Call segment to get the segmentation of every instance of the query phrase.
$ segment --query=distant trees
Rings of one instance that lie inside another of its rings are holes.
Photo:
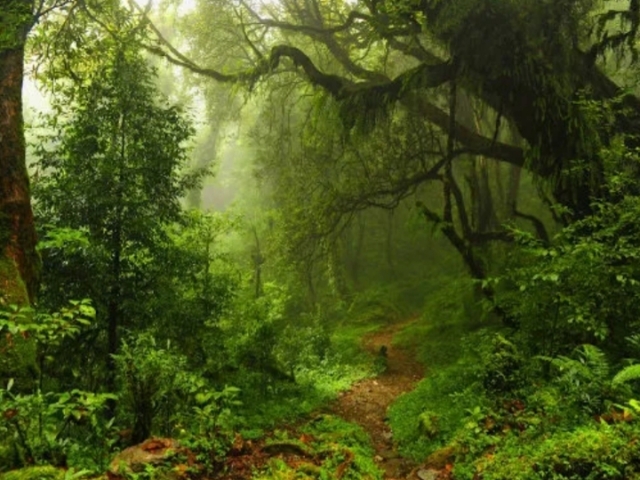
[[[198,27],[190,30],[196,46],[194,60],[179,52],[156,31],[155,41],[145,43],[148,49],[194,72],[221,82],[245,84],[252,88],[268,77],[268,87],[299,97],[314,90],[339,116],[325,115],[327,122],[341,122],[343,132],[381,135],[380,125],[390,118],[404,125],[389,135],[405,148],[406,158],[392,158],[378,170],[395,174],[338,203],[347,213],[367,205],[390,206],[426,182],[440,184],[441,206],[420,205],[426,219],[439,226],[465,260],[471,273],[480,279],[487,274],[479,251],[490,241],[512,242],[503,226],[505,220],[521,219],[542,238],[549,237],[542,219],[518,208],[519,168],[524,168],[539,180],[542,201],[552,206],[555,218],[563,224],[590,214],[592,199],[605,197],[606,154],[602,153],[617,134],[634,132],[640,124],[640,100],[622,85],[622,77],[608,72],[605,64],[614,52],[630,71],[637,69],[635,45],[640,19],[634,0],[626,4],[580,0],[545,2],[530,0],[491,2],[483,0],[442,2],[438,0],[404,1],[282,0],[275,6],[242,0],[231,2],[203,2],[198,5]],[[229,48],[214,59],[200,48],[215,42]],[[231,19],[223,29],[209,29],[203,19],[220,19]],[[504,181],[501,205],[487,186]],[[366,168],[379,166],[371,156],[362,160]],[[626,146],[634,148],[636,140],[627,135]],[[486,164],[504,164],[503,172]],[[498,172],[497,179],[490,179],[488,171]],[[593,107],[606,104],[604,110]]]

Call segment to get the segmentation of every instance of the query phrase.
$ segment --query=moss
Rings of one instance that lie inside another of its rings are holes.
[[[439,432],[438,421],[438,416],[434,412],[430,411],[426,411],[419,415],[420,431],[430,439],[431,439],[437,436]]]
[[[35,466],[11,471],[0,475],[0,480],[63,480],[65,476],[65,471],[49,466]]]
[[[4,335],[0,337],[0,349],[7,351],[0,361],[0,382],[4,385],[9,378],[14,378],[19,382],[24,379],[32,379],[38,370],[36,364],[36,344],[31,340],[25,339],[20,336],[6,337]],[[29,305],[29,299],[26,287],[20,276],[18,269],[14,262],[5,256],[0,256],[0,308],[4,305],[18,305],[22,306]]]
[[[29,305],[27,289],[24,282],[21,277],[17,266],[13,260],[4,255],[0,257],[0,297],[5,304],[10,305]]]

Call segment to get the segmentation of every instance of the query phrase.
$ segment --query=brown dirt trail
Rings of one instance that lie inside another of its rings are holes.
[[[366,379],[356,384],[338,398],[333,406],[334,413],[349,421],[359,424],[370,434],[376,451],[376,459],[388,480],[398,480],[408,478],[412,469],[416,465],[403,458],[396,452],[391,431],[386,421],[388,408],[398,396],[413,389],[418,381],[423,377],[423,368],[415,359],[412,353],[392,345],[393,338],[396,333],[417,320],[412,319],[404,322],[393,324],[366,336],[364,340],[365,347],[375,355],[380,355],[380,347],[386,347],[387,367],[385,372],[374,378]]]

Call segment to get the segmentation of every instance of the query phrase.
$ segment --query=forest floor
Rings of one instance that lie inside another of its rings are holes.
[[[327,418],[339,418],[359,426],[370,436],[375,452],[374,460],[386,480],[450,480],[450,469],[417,464],[401,456],[397,450],[391,429],[387,421],[387,410],[400,395],[413,390],[424,374],[424,367],[415,359],[415,353],[408,348],[399,347],[393,344],[394,336],[418,320],[414,318],[403,322],[391,324],[365,336],[362,341],[364,347],[377,358],[376,363],[381,367],[386,364],[384,371],[375,377],[365,379],[356,383],[348,390],[340,394],[336,400],[314,416],[311,424],[324,417],[323,413],[331,413]],[[246,441],[238,436],[225,461],[225,474],[216,478],[227,480],[237,480],[250,478],[271,479],[287,479],[295,477],[269,470],[274,458],[287,465],[289,472],[307,471],[323,464],[325,455],[321,453],[323,446],[316,451],[312,445],[318,445],[318,433],[305,431],[303,423],[280,428],[280,437],[283,430],[287,431],[285,440],[278,440],[273,433],[256,442]],[[341,479],[354,458],[352,453],[346,453],[337,467],[329,478]],[[267,471],[265,475],[254,477],[256,471]],[[335,444],[335,437],[329,441]]]
[[[388,480],[396,480],[414,478],[416,465],[398,454],[395,447],[391,430],[387,422],[387,410],[397,397],[413,389],[424,373],[424,368],[415,358],[414,353],[393,345],[392,341],[395,334],[417,320],[413,319],[393,324],[367,335],[363,340],[365,348],[382,359],[384,350],[386,349],[386,370],[376,377],[365,379],[353,385],[351,389],[341,394],[332,407],[334,413],[348,421],[358,424],[371,436],[376,452],[376,461]]]

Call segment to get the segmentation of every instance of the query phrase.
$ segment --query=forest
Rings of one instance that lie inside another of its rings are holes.
[[[640,0],[0,0],[0,480],[578,480],[640,480]]]

